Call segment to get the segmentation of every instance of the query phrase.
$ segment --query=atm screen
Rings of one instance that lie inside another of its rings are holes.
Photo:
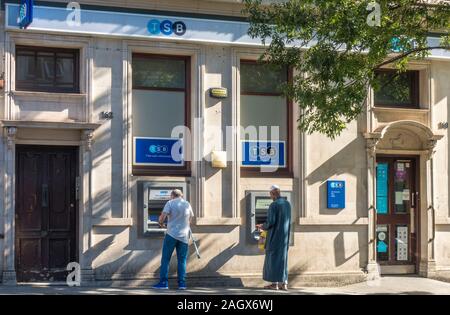
[[[255,209],[255,224],[262,224],[266,222],[267,218],[268,208],[269,210],[270,204],[274,201],[269,197],[256,197],[255,202],[256,202]],[[287,198],[285,197],[281,197],[285,199]]]
[[[148,222],[149,228],[151,227],[153,228],[158,227],[159,229],[159,222],[158,224],[159,218],[160,214],[161,216],[162,208],[151,208],[149,209],[148,210]],[[165,224],[167,224],[167,219],[166,217]]]
[[[256,197],[255,214],[255,224],[262,224],[266,222],[268,209],[271,203],[272,203],[272,199],[269,197]]]
[[[149,223],[158,223],[158,220],[161,213],[161,209],[149,209],[148,212],[148,217]]]
[[[170,198],[170,194],[171,190],[163,188],[158,188],[156,189],[148,189],[147,196],[147,201],[148,207],[147,212],[147,217],[148,229],[160,229],[159,222],[159,217],[162,211],[165,204]],[[167,224],[167,220],[166,218],[165,224]]]

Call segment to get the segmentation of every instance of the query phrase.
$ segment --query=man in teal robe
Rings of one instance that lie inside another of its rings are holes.
[[[288,259],[289,239],[291,223],[291,205],[286,199],[281,197],[280,188],[275,185],[271,187],[270,195],[273,200],[268,209],[267,219],[265,223],[257,226],[259,228],[268,232],[265,245],[265,257],[263,273],[263,280],[273,283],[271,285],[264,287],[268,289],[280,289],[287,290],[288,270]]]

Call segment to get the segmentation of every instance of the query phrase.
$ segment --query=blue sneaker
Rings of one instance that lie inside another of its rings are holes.
[[[180,283],[178,286],[178,290],[186,290],[187,288],[185,283]]]
[[[162,290],[167,290],[169,289],[168,284],[163,282],[159,282],[159,283],[155,285],[152,287],[153,289]]]

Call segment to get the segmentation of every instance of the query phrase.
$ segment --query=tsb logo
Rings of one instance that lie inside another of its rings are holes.
[[[162,33],[164,35],[168,36],[172,34],[173,33],[178,36],[181,36],[185,34],[186,30],[186,26],[183,22],[179,21],[177,21],[173,23],[169,20],[165,20],[161,22],[159,20],[153,19],[154,20],[150,20],[147,26],[149,32],[154,35],[158,35]]]
[[[149,148],[149,152],[152,153],[167,153],[169,149],[168,148],[167,146],[163,145],[151,145]]]

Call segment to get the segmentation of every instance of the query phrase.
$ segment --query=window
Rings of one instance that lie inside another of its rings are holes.
[[[240,115],[242,150],[242,176],[263,175],[269,177],[271,173],[261,172],[261,167],[268,166],[276,167],[276,171],[272,173],[278,176],[283,175],[291,176],[290,160],[291,154],[291,127],[290,118],[292,114],[292,103],[282,94],[281,87],[289,80],[290,72],[287,67],[276,67],[252,61],[241,61],[240,70],[241,91],[240,102]],[[265,164],[263,155],[272,156],[277,156],[277,162]],[[251,161],[251,155],[256,156],[257,161]],[[274,152],[270,152],[272,148],[276,148]]]
[[[396,71],[390,70],[381,70],[376,73],[379,80],[379,89],[375,90],[375,97],[374,106],[413,108],[419,108],[419,71],[408,71],[404,73],[397,74]]]
[[[24,46],[16,46],[16,90],[23,91],[55,92],[60,93],[79,93],[79,54],[78,50],[51,48],[30,47]]]
[[[133,82],[132,101],[133,111],[132,120],[135,155],[140,154],[137,141],[142,138],[149,143],[149,148],[154,156],[149,157],[144,163],[140,163],[136,157],[133,162],[133,173],[144,175],[158,174],[163,175],[189,175],[189,162],[184,161],[189,139],[182,139],[182,148],[180,152],[183,161],[172,163],[171,147],[178,140],[172,133],[174,127],[184,126],[190,128],[189,110],[190,61],[189,57],[152,55],[146,54],[134,54],[132,64],[132,78]],[[166,153],[166,159],[160,157]],[[156,145],[149,142],[162,144]]]

